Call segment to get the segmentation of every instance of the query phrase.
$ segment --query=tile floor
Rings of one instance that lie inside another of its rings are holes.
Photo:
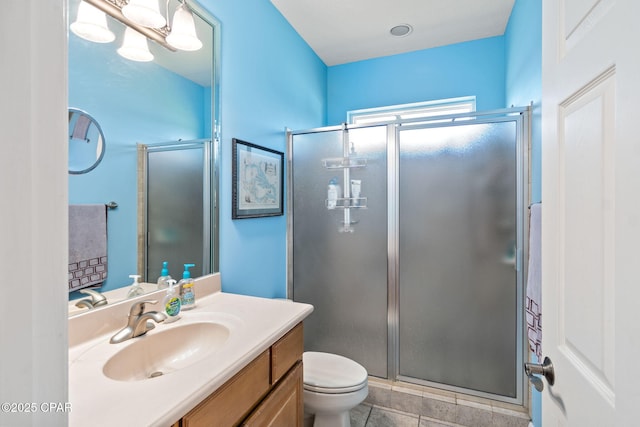
[[[367,403],[363,403],[351,411],[350,415],[352,427],[455,427],[461,425],[439,421],[427,417],[394,410],[373,405]]]
[[[430,388],[378,379],[369,377],[369,393],[365,401],[351,411],[352,427],[406,427],[528,427],[529,415],[520,408],[507,404]]]

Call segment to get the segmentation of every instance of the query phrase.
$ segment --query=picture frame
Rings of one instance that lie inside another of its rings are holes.
[[[259,217],[280,216],[284,214],[283,203],[284,179],[283,175],[284,165],[284,153],[232,137],[232,219],[259,218]]]

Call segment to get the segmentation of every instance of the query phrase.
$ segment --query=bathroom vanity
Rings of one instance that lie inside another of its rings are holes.
[[[300,323],[267,350],[262,353],[219,389],[203,401],[172,427],[223,427],[235,425],[253,426],[272,425],[302,426],[303,414],[303,391],[302,360],[303,344],[302,323]]]
[[[154,293],[69,318],[69,401],[73,407],[69,419],[70,426],[98,426],[131,425],[187,427],[199,426],[264,425],[301,425],[303,416],[302,383],[303,321],[313,310],[313,306],[294,302],[221,293],[217,274],[196,280],[197,307],[180,313],[181,319],[170,324],[160,323],[145,335],[116,344],[109,344],[109,338],[125,325],[131,304],[139,300],[161,300],[164,292]],[[146,303],[146,310],[160,310],[160,304]]]

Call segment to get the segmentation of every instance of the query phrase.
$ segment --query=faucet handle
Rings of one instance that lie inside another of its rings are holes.
[[[159,301],[155,300],[142,300],[144,301],[140,301],[133,303],[130,309],[130,313],[129,316],[139,316],[143,314],[145,309],[145,304],[155,304]]]
[[[91,300],[91,304],[95,307],[101,306],[107,304],[107,300],[105,296],[99,292],[93,289],[80,289],[79,292],[90,296]]]

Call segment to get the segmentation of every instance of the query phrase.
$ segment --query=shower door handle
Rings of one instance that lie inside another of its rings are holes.
[[[553,386],[555,382],[555,374],[553,364],[549,357],[545,357],[542,364],[528,363],[524,363],[524,369],[526,374],[536,389],[537,391],[541,392],[544,387],[542,380],[534,375],[542,375],[548,381],[549,385]]]

